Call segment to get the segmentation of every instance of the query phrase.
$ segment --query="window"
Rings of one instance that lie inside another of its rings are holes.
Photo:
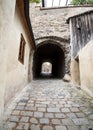
[[[42,6],[45,7],[54,7],[67,6],[71,3],[71,0],[42,0]]]
[[[26,43],[24,38],[22,34],[21,35],[20,43],[19,54],[18,59],[23,65],[24,63],[24,59],[25,49],[25,45]]]

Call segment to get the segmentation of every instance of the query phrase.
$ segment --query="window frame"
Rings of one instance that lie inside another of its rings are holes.
[[[23,64],[24,64],[24,60],[25,50],[25,44],[26,44],[23,34],[21,32],[20,44],[19,51],[18,60]]]

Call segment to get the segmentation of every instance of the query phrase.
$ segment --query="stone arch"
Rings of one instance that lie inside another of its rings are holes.
[[[61,37],[55,36],[48,36],[44,37],[41,37],[36,39],[36,45],[38,45],[42,43],[43,45],[43,43],[47,43],[47,41],[49,41],[54,44],[56,44],[62,48],[64,51],[66,48],[66,46],[70,46],[70,39],[65,39]]]
[[[52,39],[43,40],[45,39],[38,39],[40,40],[40,44],[38,40],[37,42],[37,48],[33,56],[33,76],[34,80],[36,78],[43,78],[40,75],[41,69],[41,65],[43,61],[50,61],[53,65],[52,79],[53,78],[63,78],[63,76],[64,76],[66,72],[65,63],[65,46],[63,46],[54,40]]]
[[[65,72],[68,74],[70,74],[70,65],[71,61],[70,52],[70,39],[65,39],[61,37],[55,36],[48,36],[44,37],[41,37],[36,39],[36,44],[38,48],[40,44],[41,45],[49,43],[54,44],[58,46],[63,50],[65,58]]]

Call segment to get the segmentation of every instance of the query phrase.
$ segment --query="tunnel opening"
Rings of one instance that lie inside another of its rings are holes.
[[[42,63],[41,74],[42,76],[47,77],[51,77],[52,75],[52,63],[47,61],[46,63],[46,61]]]
[[[40,79],[44,78],[48,79],[53,78],[51,79],[56,78],[63,78],[65,73],[65,59],[63,50],[58,45],[50,43],[45,43],[47,44],[44,44],[37,46],[37,48],[34,54],[33,59],[33,79]],[[50,73],[42,73],[42,68],[43,70],[42,66],[45,64],[43,63],[47,63],[50,64],[51,67],[50,68],[52,69],[48,70]]]

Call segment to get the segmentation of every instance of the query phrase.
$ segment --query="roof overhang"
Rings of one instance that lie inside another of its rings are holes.
[[[32,29],[31,22],[29,16],[29,0],[17,0],[17,5],[19,9],[25,24],[28,35],[29,39],[30,39],[30,43],[33,49],[35,49],[36,48],[35,41]]]
[[[75,15],[72,16],[67,18],[66,21],[69,25],[69,20],[73,18],[83,16],[83,15],[93,13],[93,10],[88,10],[90,11],[86,11],[82,13]]]

